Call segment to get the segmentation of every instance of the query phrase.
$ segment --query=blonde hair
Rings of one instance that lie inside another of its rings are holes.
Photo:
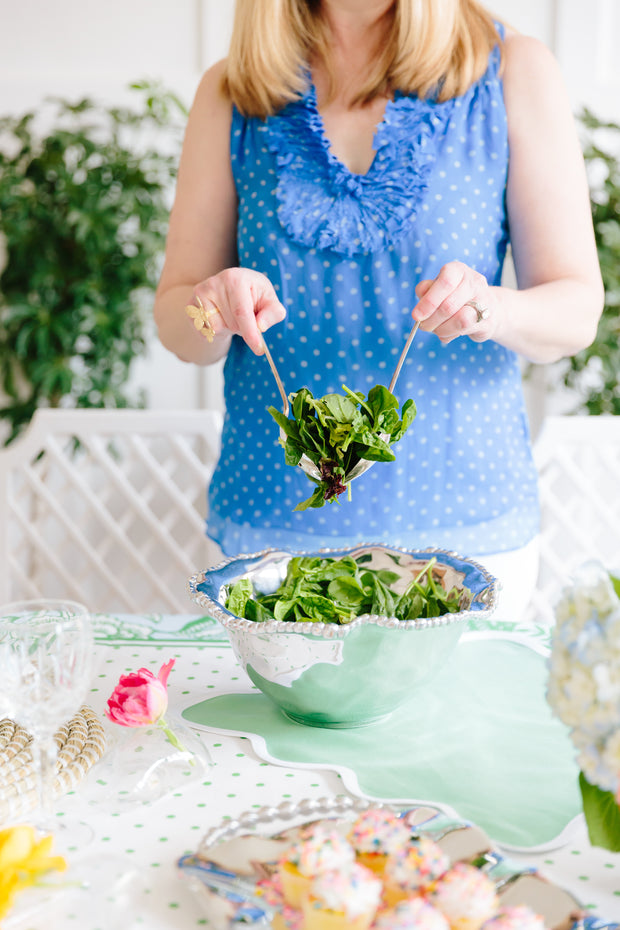
[[[380,94],[396,90],[425,97],[436,92],[436,99],[443,101],[463,93],[487,70],[489,53],[501,40],[492,17],[476,0],[394,0],[388,39],[382,46],[353,102],[360,105],[368,103]],[[243,114],[265,118],[305,92],[307,82],[306,71],[311,55],[319,56],[325,64],[330,81],[330,95],[336,91],[330,61],[329,30],[321,14],[321,0],[236,0],[235,18],[229,53],[222,82],[223,90]]]

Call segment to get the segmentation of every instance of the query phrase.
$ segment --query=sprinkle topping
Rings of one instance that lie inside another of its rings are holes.
[[[370,808],[359,815],[352,827],[349,836],[349,841],[358,852],[392,854],[406,846],[410,838],[411,830],[393,811],[381,808]]]
[[[494,914],[498,906],[498,899],[493,882],[482,872],[473,866],[459,861],[447,871],[428,892],[428,899],[452,922],[464,918],[473,918],[482,921],[486,920]]]
[[[387,860],[385,869],[386,881],[396,885],[405,890],[414,891],[425,888],[437,880],[450,867],[450,860],[446,853],[431,838],[424,836],[412,838],[407,846],[390,855]]]
[[[482,930],[546,930],[545,924],[543,918],[537,914],[528,906],[523,905],[519,906],[500,908],[496,915],[484,923]]]
[[[385,910],[377,917],[373,927],[377,930],[422,930],[450,930],[447,919],[433,906],[422,898],[418,897],[403,901],[396,905],[393,909]]]
[[[355,862],[349,869],[336,869],[324,872],[316,876],[310,887],[310,908],[324,908],[338,912],[343,912],[352,919],[363,914],[373,913],[379,905],[382,891],[382,883],[370,870]]]
[[[342,868],[350,865],[354,862],[355,854],[351,845],[341,834],[334,830],[330,830],[318,825],[307,833],[284,854],[284,860],[293,863],[304,876],[312,876],[327,870]]]

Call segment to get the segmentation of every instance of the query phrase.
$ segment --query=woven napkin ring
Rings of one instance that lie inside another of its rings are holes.
[[[36,773],[31,750],[32,738],[28,731],[7,717],[0,721],[0,823],[24,814],[37,806],[38,800]],[[92,709],[84,705],[69,721],[61,726],[54,735],[58,750],[53,791],[54,797],[59,797],[75,788],[93,765],[100,759],[105,749],[105,736],[103,726]]]

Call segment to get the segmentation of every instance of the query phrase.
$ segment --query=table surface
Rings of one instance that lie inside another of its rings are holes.
[[[285,801],[322,798],[348,793],[338,773],[325,768],[309,769],[266,763],[255,753],[248,738],[200,732],[200,739],[214,760],[206,778],[179,787],[153,804],[114,809],[109,806],[110,784],[97,784],[93,768],[88,783],[88,805],[79,790],[57,802],[58,821],[70,823],[60,842],[68,845],[70,866],[63,891],[28,890],[2,926],[8,930],[136,930],[142,926],[154,930],[184,930],[209,925],[202,903],[177,871],[176,862],[181,855],[195,851],[207,830],[244,812]],[[176,659],[168,684],[170,709],[174,713],[216,694],[254,691],[215,621],[190,617],[110,617],[98,617],[94,681],[86,702],[103,718],[104,706],[120,675],[144,667],[156,673],[163,662]],[[546,877],[574,894],[586,908],[610,921],[620,918],[620,855],[591,847],[581,818],[562,847],[543,853],[510,854],[510,859],[539,869]],[[86,845],[72,843],[71,824],[81,818],[89,823],[95,835]]]

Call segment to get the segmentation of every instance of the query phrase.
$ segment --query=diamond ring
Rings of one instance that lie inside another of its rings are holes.
[[[489,318],[490,316],[490,312],[489,308],[485,307],[479,302],[476,300],[471,300],[466,302],[465,306],[470,306],[476,311],[477,317],[476,323],[478,323]]]

